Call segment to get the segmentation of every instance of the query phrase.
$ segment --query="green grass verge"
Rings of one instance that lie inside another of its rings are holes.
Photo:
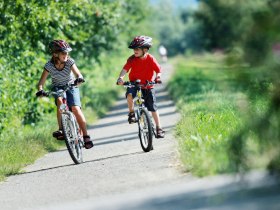
[[[23,167],[34,162],[37,159],[48,152],[55,151],[63,146],[63,142],[59,142],[53,139],[51,135],[51,131],[57,129],[55,116],[48,114],[43,121],[39,123],[35,126],[15,126],[1,135],[0,152],[0,180],[3,180],[5,177],[19,173]]]
[[[181,113],[182,117],[176,128],[176,135],[179,141],[179,149],[182,162],[186,171],[190,171],[193,175],[202,176],[211,175],[219,173],[226,173],[236,171],[232,158],[231,144],[233,136],[239,133],[244,126],[249,117],[248,113],[251,112],[262,114],[267,106],[265,100],[260,97],[255,97],[254,101],[248,98],[244,91],[244,87],[236,80],[236,71],[244,71],[243,67],[230,68],[224,64],[224,56],[220,55],[202,55],[189,58],[181,57],[173,60],[176,71],[168,86],[169,90]],[[246,157],[245,164],[250,168],[259,167],[263,167],[268,163],[269,157],[268,158],[269,150],[261,151],[261,147],[257,142],[257,137],[252,133],[247,136],[246,147]]]
[[[215,93],[210,93],[200,94],[192,99],[198,99],[198,101],[189,101],[188,105],[184,105],[181,107],[182,113],[182,118],[176,128],[176,135],[178,136],[180,143],[180,151],[182,159],[186,169],[199,176],[209,175],[228,171],[229,158],[227,154],[229,137],[234,132],[238,129],[241,123],[238,113],[232,103],[239,95],[233,95],[230,96],[213,92]]]

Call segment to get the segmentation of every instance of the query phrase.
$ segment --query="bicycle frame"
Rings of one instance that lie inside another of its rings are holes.
[[[134,108],[135,112],[137,112],[136,116],[135,114],[136,120],[137,122],[140,115],[140,111],[144,108],[145,108],[144,101],[142,94],[142,91],[140,87],[138,89],[137,87],[136,97],[137,97],[135,101],[135,103],[137,107],[138,108]]]

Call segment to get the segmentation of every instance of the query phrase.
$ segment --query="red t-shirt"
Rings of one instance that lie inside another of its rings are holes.
[[[138,79],[142,80],[141,81],[141,84],[145,84],[147,80],[150,81],[152,81],[153,80],[154,72],[159,73],[161,72],[161,67],[153,56],[149,54],[146,54],[148,55],[144,58],[138,58],[133,55],[132,56],[128,58],[127,62],[124,66],[123,69],[129,72],[129,80],[131,81],[135,81]],[[153,87],[148,87],[151,88]]]

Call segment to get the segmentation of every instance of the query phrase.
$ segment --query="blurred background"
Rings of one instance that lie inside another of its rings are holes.
[[[45,64],[51,57],[48,51],[48,43],[54,39],[65,39],[73,49],[71,53],[87,82],[81,86],[83,107],[89,124],[103,116],[118,96],[120,89],[115,86],[116,79],[126,60],[133,53],[126,47],[135,35],[147,35],[153,37],[153,46],[150,51],[163,66],[167,63],[176,70],[167,88],[183,116],[176,128],[176,135],[179,142],[181,158],[186,170],[200,176],[249,170],[255,168],[268,169],[274,173],[280,170],[279,116],[280,94],[279,75],[280,53],[280,0],[274,0],[149,0],[101,0],[39,0],[33,1],[15,0],[1,0],[0,5],[0,152],[0,178],[16,173],[24,166],[32,162],[47,152],[55,151],[62,145],[51,140],[51,132],[56,129],[55,109],[53,101],[45,99],[38,100],[35,96],[36,88]],[[45,89],[51,88],[49,80]]]

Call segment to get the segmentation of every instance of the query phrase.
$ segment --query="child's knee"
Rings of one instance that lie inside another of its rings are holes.
[[[61,99],[60,97],[56,99],[56,103],[58,107],[63,103],[62,97]]]
[[[133,97],[131,93],[130,93],[128,94],[127,95],[127,100],[129,101],[133,100]]]
[[[74,114],[80,114],[81,112],[81,108],[78,106],[73,106],[72,105],[71,110]]]

